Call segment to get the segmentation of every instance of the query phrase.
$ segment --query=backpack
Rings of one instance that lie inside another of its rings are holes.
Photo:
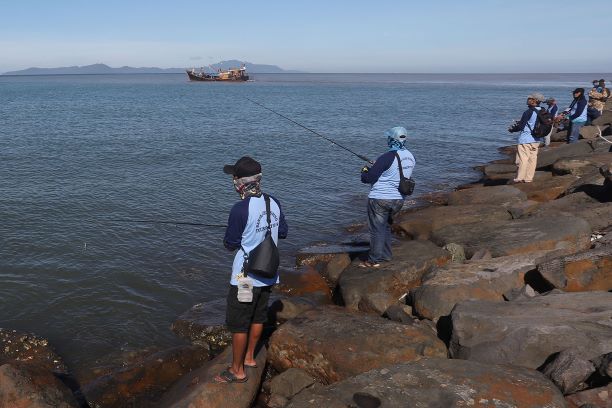
[[[554,119],[548,110],[544,108],[537,110],[534,109],[537,115],[535,124],[533,128],[529,125],[529,122],[526,123],[529,128],[532,136],[536,138],[540,138],[548,136],[552,130],[553,126],[553,119]]]
[[[268,194],[263,194],[265,200],[267,221],[268,225],[264,240],[254,248],[247,254],[243,247],[245,261],[243,266],[244,271],[255,275],[262,278],[269,279],[276,277],[280,258],[278,249],[271,235],[270,198]]]
[[[400,182],[398,187],[398,191],[404,196],[408,195],[412,195],[415,187],[415,181],[411,178],[405,178],[403,174],[403,170],[401,164],[401,160],[396,150],[395,155],[398,161],[398,165],[400,176]]]

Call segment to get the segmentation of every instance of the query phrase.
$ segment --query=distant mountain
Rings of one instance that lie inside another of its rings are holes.
[[[131,74],[184,73],[186,68],[191,68],[193,67],[177,68],[138,67],[140,68],[125,66],[118,68],[113,68],[101,63],[84,66],[76,66],[52,68],[40,68],[34,67],[22,70],[6,72],[1,75],[55,75],[78,74]],[[224,61],[203,67],[206,71],[215,71],[219,69],[227,69],[235,67],[241,67],[244,63],[249,73],[294,73],[299,71],[286,70],[274,65],[256,64],[234,60]],[[200,69],[199,65],[193,68]]]

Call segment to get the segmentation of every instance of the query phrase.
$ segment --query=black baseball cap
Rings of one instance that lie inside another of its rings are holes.
[[[584,94],[585,91],[584,88],[577,88],[571,93],[579,93]]]
[[[238,178],[253,176],[257,174],[261,173],[261,167],[260,163],[248,156],[243,156],[233,165],[225,165],[223,168],[224,173],[232,175]]]

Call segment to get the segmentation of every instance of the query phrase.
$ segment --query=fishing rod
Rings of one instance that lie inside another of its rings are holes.
[[[172,221],[147,220],[141,220],[119,219],[112,219],[108,220],[103,220],[108,222],[131,223],[141,223],[162,224],[179,225],[198,226],[218,228],[226,228],[228,225],[216,224],[210,224],[190,222]]]
[[[371,160],[364,156],[359,154],[329,138],[320,134],[313,130],[295,121],[290,118],[267,107],[262,104],[255,101],[247,97],[244,98],[255,104],[281,117],[320,137],[329,142],[351,153],[361,159],[369,163],[370,164],[374,164]]]

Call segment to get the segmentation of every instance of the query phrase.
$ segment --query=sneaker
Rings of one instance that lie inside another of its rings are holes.
[[[366,268],[378,268],[380,265],[380,263],[375,263],[368,260],[364,261],[359,264],[359,267]]]

